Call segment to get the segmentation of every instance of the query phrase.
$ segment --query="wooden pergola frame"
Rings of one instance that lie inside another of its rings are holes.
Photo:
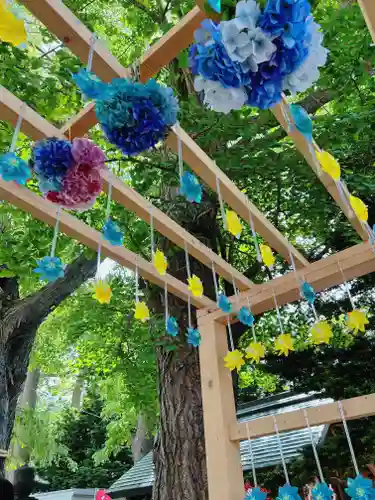
[[[216,272],[230,283],[233,278],[241,292],[238,297],[232,297],[233,311],[230,317],[217,308],[216,303],[207,297],[190,297],[197,310],[198,325],[202,336],[200,356],[209,493],[209,499],[242,500],[244,495],[242,470],[238,442],[248,437],[245,423],[237,423],[231,373],[224,367],[223,358],[228,352],[226,321],[236,321],[235,313],[250,301],[254,313],[259,314],[274,308],[274,295],[280,305],[298,300],[300,292],[295,273],[290,273],[263,284],[256,285],[149,202],[111,173],[105,173],[105,189],[112,185],[113,199],[149,223],[151,207],[156,230],[183,249],[186,245],[190,255],[209,267],[214,264]],[[288,262],[292,254],[300,275],[318,291],[335,286],[343,282],[342,270],[348,280],[362,276],[375,270],[375,257],[364,226],[342,200],[332,179],[316,166],[305,138],[296,130],[288,132],[297,148],[349,220],[358,235],[364,242],[314,263],[309,263],[230,180],[183,129],[175,127],[165,142],[172,152],[177,152],[177,138],[181,137],[184,160],[191,168],[212,190],[216,191],[216,178],[219,179],[223,200],[247,222],[251,211],[256,231]],[[133,271],[137,264],[141,276],[162,287],[166,282],[169,292],[187,301],[189,294],[187,285],[170,275],[160,277],[151,263],[123,247],[114,247],[102,239],[102,234],[63,210],[60,225],[63,232],[96,251],[101,241],[103,254]],[[60,130],[56,128],[4,88],[0,86],[0,119],[15,125],[22,108],[22,132],[34,140],[52,136],[72,138],[82,136],[97,122],[93,104],[88,104]],[[18,0],[86,64],[92,34],[60,0]],[[206,16],[201,1],[173,28],[145,53],[140,62],[140,80],[145,81],[167,64],[192,42],[194,31]],[[50,225],[56,224],[57,207],[25,188],[0,180],[0,198],[31,213],[34,217]],[[126,77],[130,74],[101,43],[96,43],[92,69],[104,82],[116,77]],[[375,415],[375,394],[344,400],[343,406],[347,420]],[[330,424],[341,420],[337,403],[331,403],[307,410],[310,425]],[[286,431],[306,427],[302,411],[298,410],[277,416],[279,431]],[[274,426],[271,416],[250,421],[249,427],[251,438],[274,434]],[[375,43],[375,0],[359,0],[366,21]],[[280,125],[288,130],[282,105],[277,105],[272,110]]]

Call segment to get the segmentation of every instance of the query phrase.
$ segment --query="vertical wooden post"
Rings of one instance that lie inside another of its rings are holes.
[[[362,10],[365,19],[369,30],[371,34],[372,38],[375,44],[375,4],[374,0],[359,0],[359,4]]]
[[[224,365],[223,357],[228,353],[227,333],[225,325],[215,322],[203,323],[198,321],[200,331],[202,338],[200,349],[200,362],[204,420],[209,500],[244,500],[244,486],[242,468],[240,456],[239,442],[231,442],[229,430],[231,425],[236,424],[236,414],[231,373]]]

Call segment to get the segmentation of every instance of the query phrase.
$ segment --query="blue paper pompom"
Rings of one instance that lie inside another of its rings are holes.
[[[365,478],[360,474],[355,477],[355,479],[349,478],[347,482],[348,486],[345,491],[352,499],[359,500],[375,500],[375,490],[370,479]]]
[[[301,286],[301,293],[303,297],[307,300],[310,305],[313,305],[315,300],[316,296],[315,292],[313,288],[310,284],[305,281],[304,281]]]
[[[201,337],[200,332],[196,329],[192,328],[188,328],[188,337],[187,339],[188,343],[194,347],[199,347],[201,341]]]
[[[169,316],[167,320],[166,329],[167,333],[172,336],[175,337],[178,335],[179,331],[178,323],[177,322],[176,318],[174,317]]]
[[[123,246],[124,236],[118,225],[111,219],[108,219],[103,226],[102,232],[103,234],[104,239],[109,242],[114,246]]]
[[[72,75],[73,80],[80,89],[85,97],[93,99],[104,98],[106,97],[108,90],[107,85],[102,82],[95,74],[89,72],[85,69],[81,69],[80,71]]]
[[[72,153],[72,144],[66,140],[54,138],[50,138],[37,142],[33,149],[33,154],[34,168],[36,173],[41,180],[52,182],[57,186],[60,184],[67,172],[75,163]]]
[[[334,493],[329,487],[326,483],[318,483],[313,487],[311,491],[313,500],[331,500],[334,494]]]
[[[226,295],[222,293],[219,293],[217,302],[218,306],[222,311],[226,313],[230,313],[232,310],[232,305],[230,301]]]
[[[37,268],[33,269],[35,273],[40,274],[40,279],[45,280],[49,282],[53,282],[60,278],[64,277],[64,267],[62,262],[59,257],[54,257],[46,256],[41,259],[37,260]]]
[[[313,130],[313,126],[312,121],[309,115],[304,108],[293,103],[290,107],[290,112],[294,123],[298,131],[306,137],[310,141],[312,141]]]
[[[290,485],[291,484],[285,484],[284,486],[280,487],[279,488],[278,493],[277,500],[301,500],[301,498],[299,494],[298,493],[298,488]]]
[[[254,317],[252,313],[249,309],[244,306],[242,306],[237,316],[239,321],[243,324],[247,326],[253,326],[253,325],[255,321]]]
[[[187,171],[185,171],[182,176],[181,184],[180,188],[180,192],[187,200],[191,202],[200,203],[202,198],[202,187],[195,175]]]
[[[13,152],[8,152],[0,156],[0,176],[7,182],[14,181],[19,184],[25,185],[27,181],[31,178],[31,171],[28,166],[26,162],[20,158]]]

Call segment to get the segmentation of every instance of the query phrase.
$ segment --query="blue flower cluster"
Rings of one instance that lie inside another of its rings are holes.
[[[72,77],[85,96],[96,100],[96,113],[103,130],[109,141],[117,146],[125,155],[136,155],[153,147],[166,136],[169,128],[177,122],[178,104],[172,89],[160,85],[153,79],[144,84],[124,79],[115,79],[109,84],[102,83],[95,75],[83,70]]]
[[[321,46],[322,38],[311,14],[311,8],[308,0],[268,0],[263,12],[255,0],[242,0],[236,4],[236,16],[231,20],[217,24],[209,20],[203,21],[200,28],[195,32],[195,44],[190,48],[189,61],[192,72],[196,76],[195,87],[198,92],[204,92],[204,102],[210,109],[227,113],[234,109],[240,109],[245,103],[265,110],[281,101],[282,90],[298,91],[318,74],[317,68],[325,63],[327,51]]]
[[[40,188],[43,192],[54,191],[60,191],[62,182],[68,171],[74,166],[75,162],[72,152],[72,147],[70,142],[66,140],[55,138],[50,138],[37,142],[33,149],[33,166],[40,182]]]

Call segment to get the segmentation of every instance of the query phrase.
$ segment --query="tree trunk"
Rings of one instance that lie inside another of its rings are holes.
[[[96,265],[96,259],[89,260],[82,254],[71,264],[67,266],[64,277],[48,285],[32,295],[20,300],[17,278],[6,278],[0,279],[0,449],[8,450],[12,434],[17,404],[18,399],[23,387],[26,378],[31,350],[33,345],[38,328],[51,311],[88,279],[94,276]],[[4,459],[0,459],[0,473],[4,471]]]

